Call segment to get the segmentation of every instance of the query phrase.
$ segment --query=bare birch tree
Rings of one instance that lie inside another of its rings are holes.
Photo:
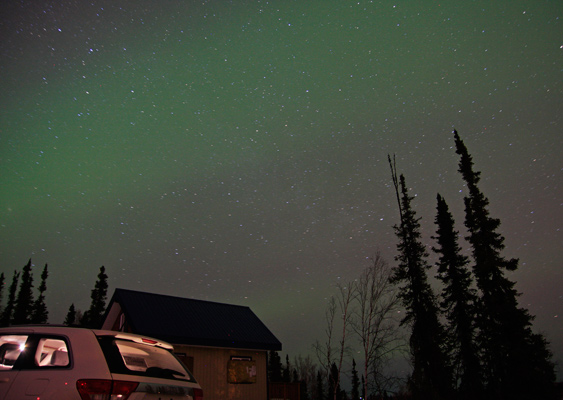
[[[330,297],[325,313],[326,326],[325,331],[326,340],[323,344],[317,340],[313,346],[318,360],[324,376],[327,377],[330,375],[330,367],[333,361],[333,339],[335,319],[337,306],[335,297]]]
[[[294,358],[293,364],[302,385],[306,385],[305,386],[309,395],[310,396],[306,398],[317,400],[315,394],[315,389],[314,391],[317,375],[317,367],[310,355],[304,356],[299,355]]]
[[[331,297],[327,306],[326,316],[327,326],[325,330],[326,338],[326,342],[322,344],[317,341],[314,346],[317,357],[322,367],[325,371],[329,385],[327,386],[334,388],[332,395],[334,400],[337,398],[340,381],[340,374],[346,349],[347,334],[350,328],[349,325],[351,317],[351,309],[354,296],[354,284],[350,283],[347,285],[338,285],[339,294],[335,297]],[[337,368],[337,375],[331,374],[331,368],[334,363]],[[337,339],[335,336],[335,329],[341,328],[341,334]],[[336,348],[333,347],[333,341],[337,340]],[[335,326],[338,319],[341,326]]]
[[[351,325],[361,344],[364,358],[363,372],[364,380],[364,393],[369,394],[368,389],[373,389],[380,394],[390,386],[389,382],[390,378],[384,373],[385,367],[390,358],[393,351],[399,347],[398,334],[398,325],[393,318],[393,313],[399,304],[396,288],[390,281],[392,270],[378,251],[374,257],[370,259],[371,263],[363,272],[355,284],[355,309]]]
[[[333,398],[336,400],[338,394],[337,391],[340,385],[340,378],[346,345],[347,333],[349,330],[349,325],[351,317],[351,306],[354,296],[354,284],[350,283],[346,286],[339,285],[339,294],[338,298],[339,310],[341,313],[341,325],[342,330],[339,344],[338,369],[338,373],[335,379],[334,386],[335,389]]]

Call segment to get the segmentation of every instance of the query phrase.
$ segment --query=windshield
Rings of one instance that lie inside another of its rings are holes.
[[[185,367],[171,352],[159,347],[124,340],[116,339],[112,337],[100,337],[100,344],[112,373],[137,375],[168,379],[188,381],[195,381],[189,372]]]

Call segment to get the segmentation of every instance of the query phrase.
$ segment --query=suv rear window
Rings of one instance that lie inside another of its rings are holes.
[[[44,336],[40,334],[31,334],[29,335],[0,335],[0,370],[6,370],[14,368],[21,369],[69,367],[70,361],[67,344],[65,339],[61,337]]]
[[[185,381],[196,381],[187,369],[172,353],[165,349],[158,347],[110,337],[99,337],[99,341],[107,361],[110,371],[117,374],[139,375],[144,376]]]

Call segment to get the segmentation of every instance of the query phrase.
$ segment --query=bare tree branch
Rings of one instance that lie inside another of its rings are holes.
[[[389,379],[385,376],[384,369],[391,355],[399,347],[398,334],[398,324],[393,318],[393,313],[399,303],[395,286],[390,281],[391,269],[378,251],[371,260],[370,266],[365,269],[360,277],[355,283],[355,310],[351,326],[361,343],[364,359],[364,391],[367,395],[369,386],[373,388],[380,393],[387,388]]]

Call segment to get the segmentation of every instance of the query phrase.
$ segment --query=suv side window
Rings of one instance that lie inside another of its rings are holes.
[[[35,366],[42,367],[64,367],[69,366],[70,362],[69,358],[68,347],[65,341],[59,338],[40,338],[35,353],[34,362],[35,360]]]
[[[28,335],[0,335],[0,371],[5,370],[11,370],[25,348],[25,345],[28,339]]]
[[[69,349],[66,339],[58,337],[44,337],[39,335],[32,334],[28,335],[0,335],[0,371],[5,370],[10,370],[14,368],[19,370],[28,369],[62,367],[66,367],[70,366]]]

